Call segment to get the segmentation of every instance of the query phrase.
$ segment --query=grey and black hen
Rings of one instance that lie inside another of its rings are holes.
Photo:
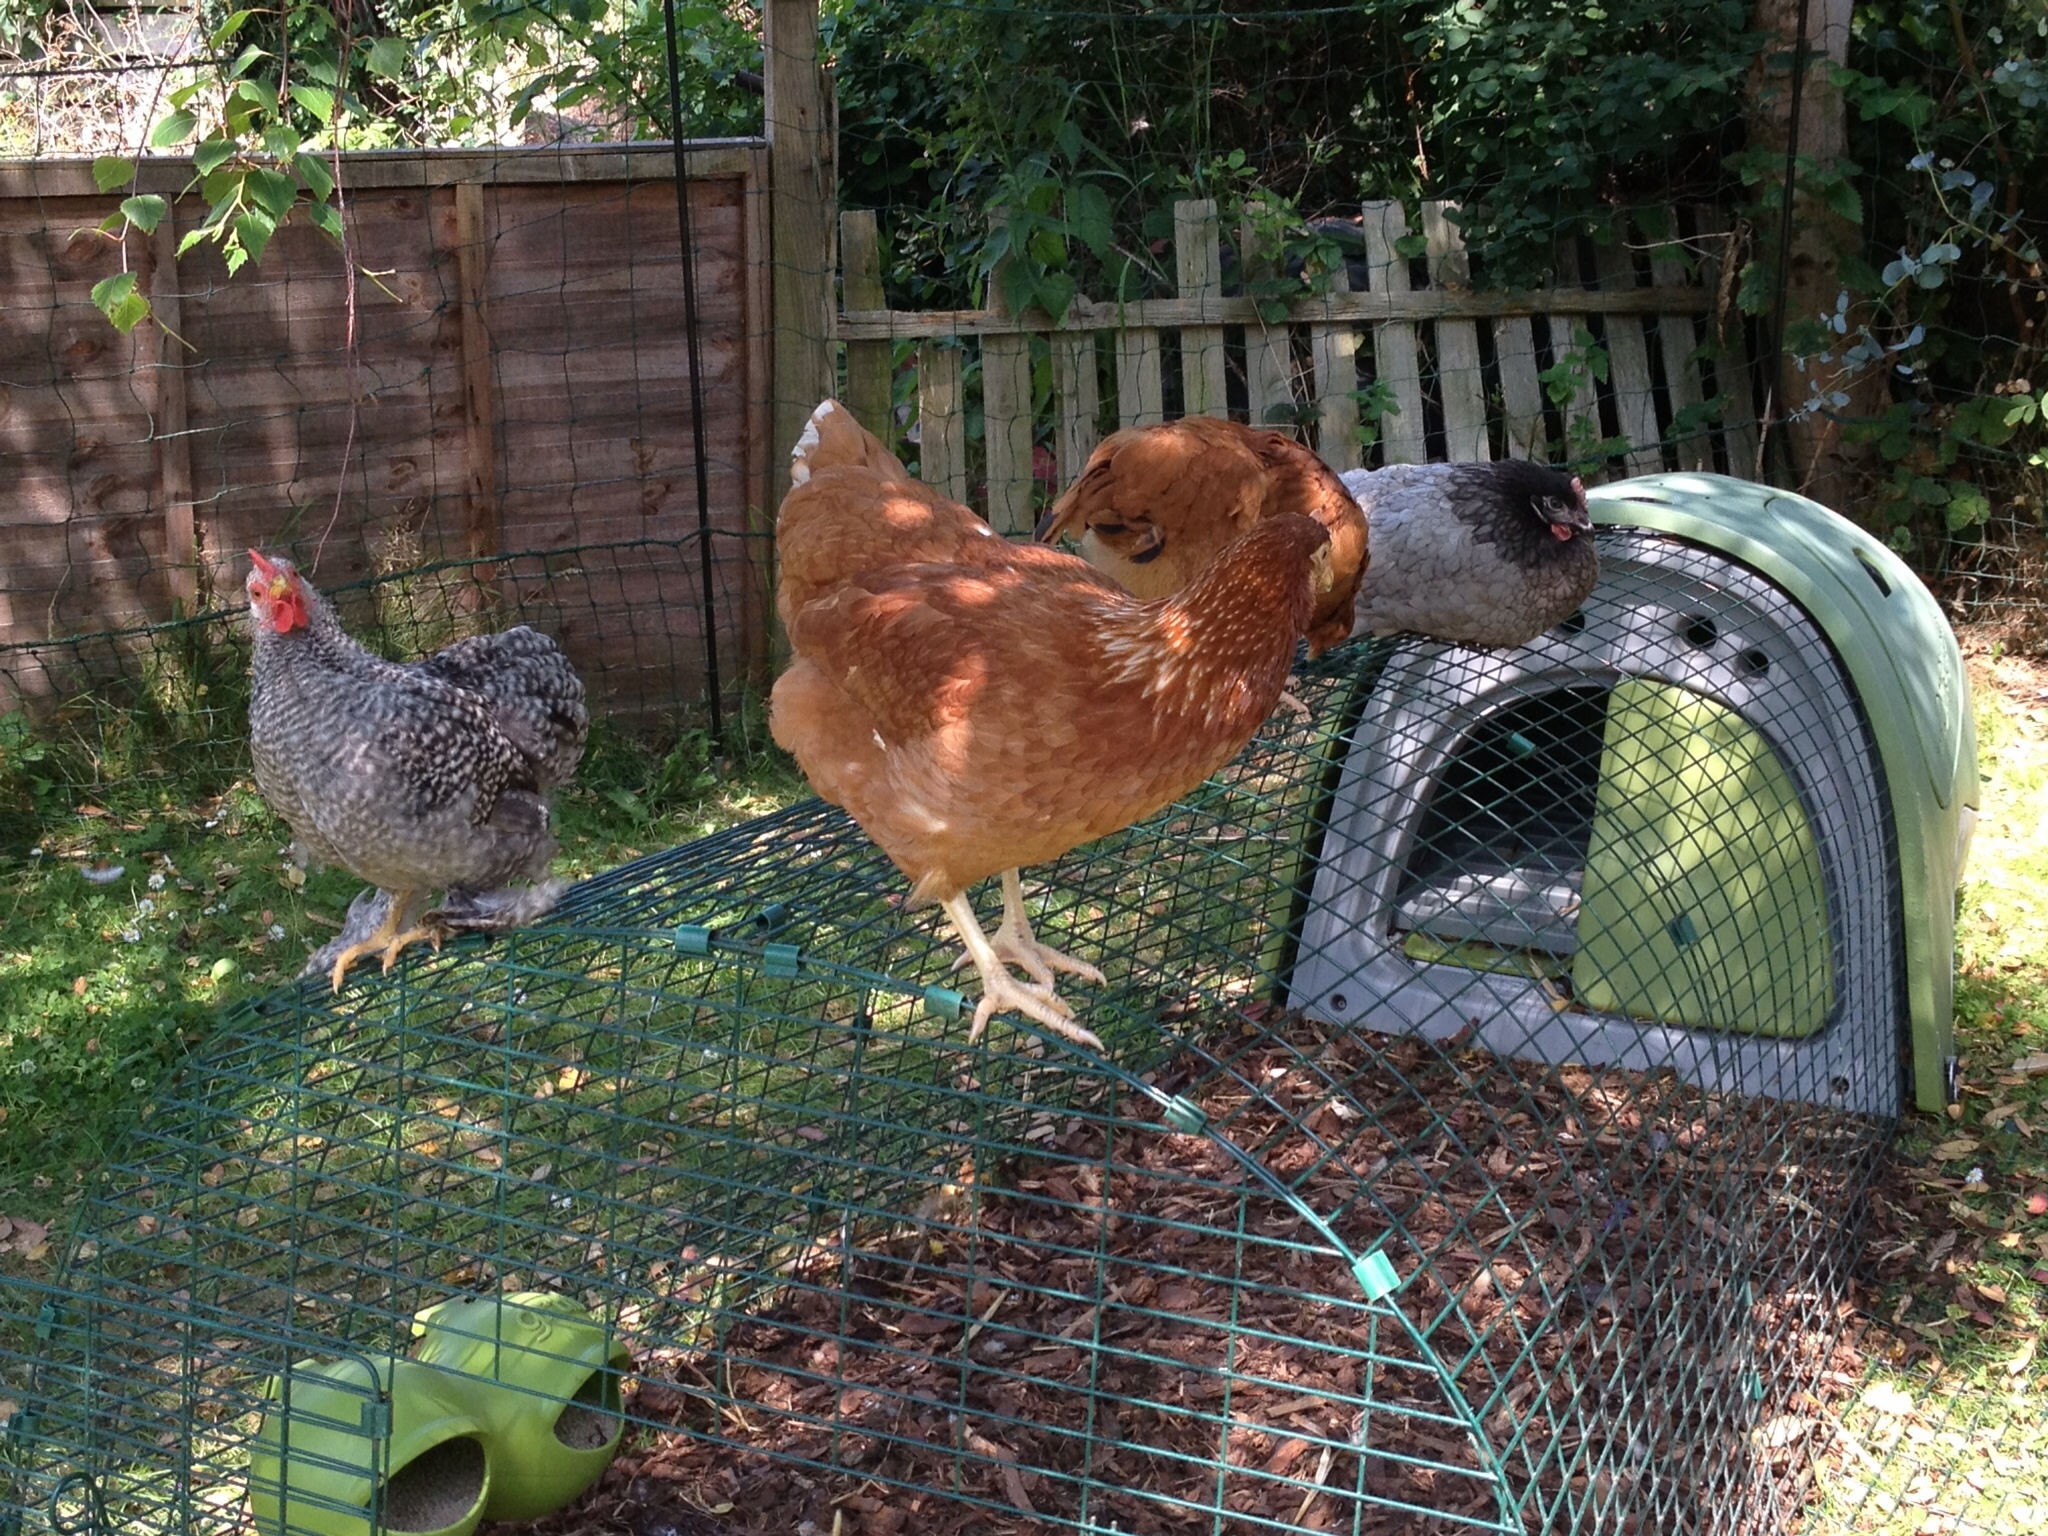
[[[376,888],[353,902],[342,934],[315,954],[306,970],[328,972],[337,991],[350,964],[367,953],[380,952],[387,970],[405,946],[460,930],[497,930],[531,923],[552,907],[567,884],[545,876],[557,847],[545,794],[573,774],[589,727],[582,681],[553,640],[524,626],[464,640],[416,663],[393,663],[375,655],[346,634],[331,606],[290,564],[252,550],[247,589],[254,629],[250,743],[258,788],[294,831],[296,855],[305,863],[341,865]],[[415,919],[414,906],[435,890],[447,892],[442,906]]]
[[[1495,648],[1522,645],[1564,620],[1582,604],[1598,580],[1598,561],[1583,484],[1574,476],[1527,460],[1455,464],[1407,464],[1345,472],[1341,479],[1365,512],[1372,554],[1356,597],[1357,635],[1408,632],[1471,647]]]

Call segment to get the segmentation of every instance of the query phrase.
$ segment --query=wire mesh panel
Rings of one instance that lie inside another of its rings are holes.
[[[1041,938],[1101,958],[1107,984],[1074,996],[1107,1048],[1101,1060],[998,1024],[972,1044],[935,917],[903,910],[901,877],[843,816],[814,802],[586,882],[542,928],[420,957],[337,998],[315,983],[244,1008],[155,1098],[148,1133],[85,1208],[62,1287],[6,1293],[9,1311],[42,1320],[32,1392],[8,1428],[12,1509],[23,1530],[213,1532],[252,1530],[250,1464],[281,1438],[272,1378],[329,1361],[367,1405],[364,1497],[391,1515],[460,1458],[403,1460],[397,1422],[420,1423],[413,1314],[452,1298],[552,1292],[588,1309],[630,1352],[627,1450],[559,1532],[627,1529],[596,1511],[692,1511],[704,1529],[1020,1531],[1760,1531],[1789,1520],[1803,1452],[1784,1407],[1812,1390],[1836,1330],[1846,1230],[1889,1120],[1823,1103],[1737,1096],[1657,1059],[1626,1067],[1516,1060],[1393,1008],[1334,1023],[1286,1009],[1289,981],[1318,959],[1306,936],[1354,741],[1397,704],[1420,649],[1388,642],[1337,651],[1296,678],[1311,718],[1278,717],[1229,770],[1160,816],[1030,874]],[[1424,818],[1437,850],[1399,850],[1425,878],[1475,854],[1474,824]],[[1592,758],[1559,755],[1551,821],[1599,803]],[[1445,1006],[1489,1018],[1491,970],[1463,956]],[[1599,731],[1598,711],[1568,690],[1559,730]],[[1895,1052],[1845,1067],[1893,1081]],[[1559,1018],[1592,1017],[1561,985]],[[1851,991],[1835,942],[1836,1008]]]

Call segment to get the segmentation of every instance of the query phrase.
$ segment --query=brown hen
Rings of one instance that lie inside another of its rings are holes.
[[[912,899],[940,902],[982,978],[971,1039],[995,1011],[1015,1009],[1080,1044],[1100,1047],[1053,988],[1056,969],[1100,980],[1097,968],[1037,943],[1024,910],[1019,870],[1133,823],[1187,793],[1239,751],[1272,709],[1327,572],[1328,533],[1308,517],[1266,518],[1174,598],[1142,603],[1072,556],[996,539],[962,506],[868,468],[847,464],[806,474],[784,503],[777,528],[793,661],[773,689],[770,728],[824,798],[844,807],[912,881]],[[965,890],[993,873],[1002,876],[1004,919],[992,940],[981,928]],[[1029,971],[1029,984],[1011,975],[1005,961]],[[835,581],[824,552],[843,558]]]
[[[1354,624],[1354,597],[1367,563],[1367,527],[1364,515],[1341,479],[1316,454],[1282,433],[1198,416],[1115,432],[1100,443],[1077,479],[1041,518],[1034,535],[1042,544],[1072,536],[1082,556],[1140,598],[1160,598],[1182,590],[1230,544],[1264,518],[1287,512],[1310,516],[1329,531],[1334,584],[1319,598],[1306,636],[1313,656],[1349,638]]]

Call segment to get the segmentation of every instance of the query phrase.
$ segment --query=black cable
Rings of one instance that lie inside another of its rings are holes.
[[[697,503],[702,595],[702,620],[712,745],[719,754],[725,750],[717,647],[716,607],[712,566],[708,479],[693,242],[684,142],[680,113],[679,58],[674,0],[663,0],[672,140],[678,208],[686,348]]]
[[[1771,419],[1783,419],[1783,404],[1780,398],[1783,381],[1787,297],[1797,157],[1802,110],[1809,7],[1809,0],[1798,0],[1792,58],[1792,75],[1777,260],[1777,280],[1769,355],[1773,371],[1768,383]],[[1781,459],[1787,450],[1779,433]],[[1788,469],[1796,471],[1796,466],[1786,461]]]

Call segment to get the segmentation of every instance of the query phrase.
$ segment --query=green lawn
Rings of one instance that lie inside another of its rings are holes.
[[[2038,1340],[2048,1309],[2048,709],[2048,668],[1988,653],[1972,657],[1984,798],[1963,894],[1958,943],[1957,1033],[1962,1062],[1962,1101],[1949,1121],[1916,1118],[1905,1124],[1888,1174],[1878,1190],[1867,1252],[1878,1283],[1867,1299],[1884,1324],[1866,1333],[1867,1367],[1840,1418],[1823,1417],[1831,1444],[1816,1529],[1832,1533],[2033,1533],[2048,1527],[2048,1382]]]
[[[50,1274],[55,1257],[44,1240],[123,1131],[144,1114],[150,1085],[204,1034],[219,1005],[295,977],[310,950],[332,936],[360,883],[332,869],[305,877],[284,854],[290,834],[244,779],[217,793],[135,783],[44,813],[37,828],[0,848],[0,1273]],[[583,875],[778,808],[804,791],[801,779],[751,714],[736,727],[727,756],[715,759],[703,732],[686,732],[673,750],[657,755],[600,731],[576,781],[557,798],[563,874]]]

